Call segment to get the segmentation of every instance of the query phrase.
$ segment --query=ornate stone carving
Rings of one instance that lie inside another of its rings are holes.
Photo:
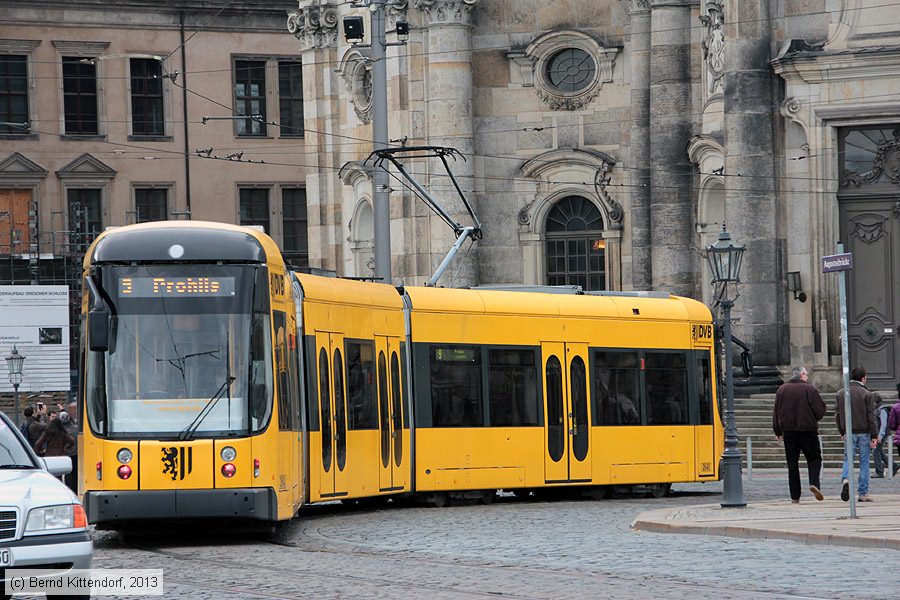
[[[622,0],[626,9],[630,15],[648,12],[650,11],[650,0]]]
[[[798,99],[794,97],[790,97],[785,100],[782,104],[782,115],[791,117],[798,113],[801,107],[801,103]]]
[[[288,31],[300,40],[303,50],[315,48],[333,47],[337,45],[338,23],[338,12],[337,5],[317,0],[299,0],[299,10],[288,12],[287,27]]]
[[[853,224],[853,229],[851,232],[851,237],[856,237],[861,241],[868,244],[872,244],[884,236],[886,232],[885,225],[886,218],[879,218],[878,216],[866,215],[850,220]]]
[[[724,75],[725,57],[724,14],[723,2],[719,0],[706,0],[707,14],[700,16],[700,20],[707,29],[702,44],[703,54],[707,69],[707,86],[709,95],[722,91],[722,79]]]
[[[900,219],[900,201],[897,201],[892,208],[892,213],[895,219]]]
[[[877,145],[871,167],[864,171],[858,172],[845,168],[841,180],[842,186],[854,186],[859,187],[864,184],[870,184],[879,180],[883,174],[895,185],[900,185],[900,128],[892,130],[893,139],[886,140]]]
[[[598,198],[607,206],[607,215],[609,222],[607,225],[609,229],[622,229],[624,212],[621,205],[610,196],[606,188],[610,181],[609,172],[611,168],[611,164],[604,161],[597,169],[594,180],[594,185]]]
[[[420,10],[424,14],[427,26],[449,24],[463,24],[467,25],[471,24],[471,16],[476,6],[478,0],[415,0],[415,7]]]

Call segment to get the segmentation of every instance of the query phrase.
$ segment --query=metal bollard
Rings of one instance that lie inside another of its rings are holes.
[[[894,476],[894,453],[893,455],[894,446],[893,442],[895,434],[888,434],[888,462],[887,466],[888,478],[892,479]]]
[[[752,443],[752,437],[747,435],[747,463],[748,469],[747,477],[748,481],[752,481],[753,466]]]

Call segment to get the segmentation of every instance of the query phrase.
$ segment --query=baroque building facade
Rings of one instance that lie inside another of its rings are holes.
[[[590,290],[661,290],[714,302],[703,249],[715,240],[723,224],[746,249],[735,331],[752,351],[756,365],[810,364],[826,387],[837,386],[841,347],[836,276],[822,273],[820,257],[836,253],[839,239],[855,254],[857,267],[849,274],[850,360],[867,367],[874,386],[891,389],[900,369],[900,295],[892,277],[900,262],[900,31],[889,7],[867,0],[813,0],[801,3],[763,0],[644,0],[545,2],[526,0],[411,0],[393,2],[388,10],[388,30],[399,20],[410,23],[409,43],[387,48],[389,135],[394,144],[452,146],[465,157],[451,166],[483,224],[484,238],[464,250],[441,284],[455,286],[489,284],[571,284]],[[371,140],[371,67],[366,46],[345,42],[340,25],[344,16],[368,14],[364,8],[325,0],[301,0],[288,16],[288,30],[297,37],[304,70],[308,155],[315,172],[307,177],[311,263],[344,275],[367,277],[374,273]],[[420,284],[428,280],[454,241],[453,232],[395,177],[390,182],[392,276],[397,283]],[[403,164],[465,226],[466,214],[446,176],[433,161],[412,158]]]
[[[102,229],[150,220],[195,219],[243,223],[261,226],[278,241],[287,258],[297,266],[306,265],[306,179],[302,76],[295,39],[284,30],[286,6],[260,1],[197,0],[112,2],[105,0],[1,0],[0,5],[0,284],[69,284],[72,334],[70,367],[77,365],[82,257],[90,242]],[[4,345],[0,351],[8,355],[11,345]],[[22,388],[30,391],[34,376]]]

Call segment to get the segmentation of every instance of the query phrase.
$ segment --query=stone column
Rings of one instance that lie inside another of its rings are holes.
[[[726,221],[733,238],[746,246],[741,275],[741,296],[735,304],[734,313],[738,320],[734,334],[749,344],[756,365],[782,364],[788,360],[785,312],[786,292],[782,284],[783,238],[777,227],[773,132],[773,78],[770,66],[770,28],[768,0],[727,0],[725,7],[725,67],[724,90]]]
[[[335,81],[328,81],[333,75],[333,69],[323,69],[320,65],[337,64],[338,5],[315,0],[299,0],[299,9],[288,13],[287,30],[298,39],[303,67],[305,141],[310,152],[304,160],[317,168],[306,177],[310,266],[335,270],[342,274],[341,187],[338,175],[340,157],[333,138],[318,132],[331,131],[338,115],[336,91],[340,89]]]
[[[630,153],[630,216],[632,247],[632,289],[649,290],[652,284],[650,201],[651,196],[649,163],[650,157],[650,39],[651,16],[649,0],[628,0],[628,9],[630,17],[630,32],[626,40],[631,59],[630,106],[632,119]]]
[[[426,36],[425,50],[427,61],[425,81],[426,133],[430,145],[454,147],[466,156],[466,161],[449,161],[454,174],[471,205],[477,210],[475,192],[473,116],[471,56],[471,21],[478,0],[415,0],[415,7],[422,13]],[[426,186],[430,193],[441,202],[447,212],[464,226],[471,225],[471,219],[439,162],[434,158],[428,166],[429,175]],[[438,285],[458,287],[473,285],[479,283],[477,254],[477,245],[470,249],[468,241],[440,281]],[[432,272],[436,269],[456,240],[452,231],[438,217],[432,217],[430,229],[430,248]]]
[[[696,296],[694,269],[696,251],[692,246],[693,238],[692,168],[686,148],[692,132],[691,115],[692,111],[691,32],[696,25],[691,16],[691,0],[651,0],[650,78],[649,127],[653,133],[650,139],[650,218],[652,246],[652,289],[690,297]]]

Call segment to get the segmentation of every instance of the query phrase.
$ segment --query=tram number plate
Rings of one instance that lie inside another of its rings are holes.
[[[0,567],[10,566],[12,558],[10,549],[0,549]]]

